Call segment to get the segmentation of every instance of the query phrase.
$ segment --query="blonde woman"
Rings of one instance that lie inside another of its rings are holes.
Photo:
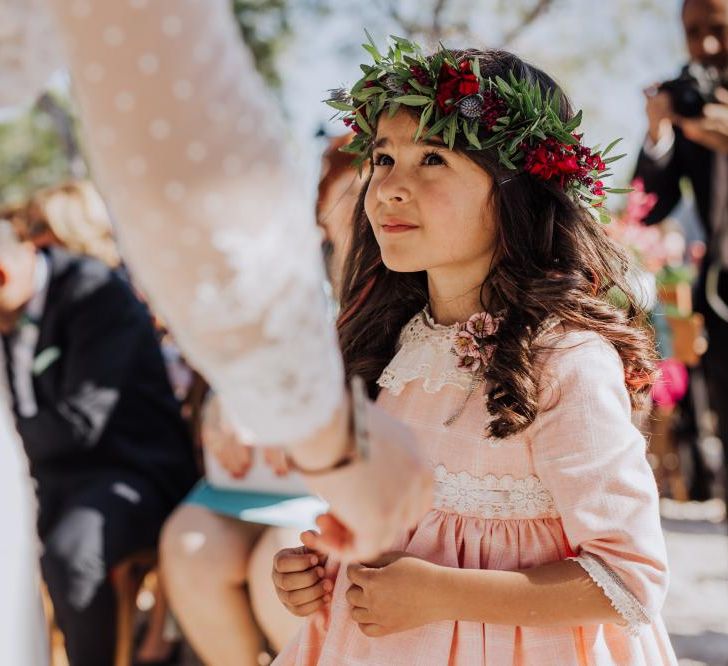
[[[90,181],[71,181],[38,191],[31,198],[24,208],[16,211],[16,219],[22,233],[38,247],[60,245],[73,252],[94,256],[113,268],[121,263],[113,233],[112,223],[104,201]]]

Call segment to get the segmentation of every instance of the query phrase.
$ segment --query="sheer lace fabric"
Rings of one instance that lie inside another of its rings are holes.
[[[62,68],[60,48],[51,19],[47,12],[44,0],[3,0],[0,4],[0,107],[32,103],[40,94],[44,85],[48,82],[54,72]]]
[[[613,607],[625,621],[627,630],[632,635],[638,635],[640,625],[650,623],[650,618],[643,606],[627,587],[615,571],[611,568],[599,557],[588,553],[585,553],[577,557],[573,558],[588,574],[598,587],[600,587],[609,599]]]
[[[341,361],[322,286],[324,278],[318,236],[313,221],[313,203],[302,182],[278,110],[242,44],[226,0],[74,0],[50,0],[64,38],[95,174],[116,219],[123,254],[154,308],[168,321],[188,359],[212,382],[231,417],[251,443],[284,443],[306,436],[327,423],[343,396]]]
[[[468,390],[472,382],[472,375],[457,368],[457,356],[451,353],[458,326],[447,326],[436,324],[424,310],[416,316],[405,326],[400,335],[398,343],[398,352],[383,372],[378,381],[379,386],[387,389],[395,395],[399,395],[407,383],[419,379],[423,379],[423,389],[429,393],[436,393],[446,385],[456,386]]]

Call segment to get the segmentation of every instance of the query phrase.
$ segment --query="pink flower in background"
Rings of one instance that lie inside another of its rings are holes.
[[[656,204],[658,199],[657,195],[653,193],[646,193],[643,180],[637,177],[631,184],[632,189],[627,198],[627,204],[625,210],[622,215],[621,220],[628,224],[642,223],[647,216],[652,210]]]
[[[613,219],[611,224],[607,225],[606,230],[609,236],[629,250],[635,256],[645,269],[652,273],[656,273],[667,263],[670,252],[662,233],[657,227],[645,225],[643,221],[656,204],[657,196],[652,193],[646,193],[642,179],[635,179],[631,185],[633,191],[628,195],[626,207],[622,215]]]
[[[689,376],[685,365],[674,359],[668,358],[658,361],[659,376],[652,388],[652,398],[656,405],[667,407],[673,407],[683,398],[687,391],[689,380]]]

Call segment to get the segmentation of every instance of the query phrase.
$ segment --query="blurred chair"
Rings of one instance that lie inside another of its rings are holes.
[[[110,573],[112,584],[116,595],[117,627],[115,657],[113,666],[131,666],[133,657],[135,620],[137,609],[137,597],[146,577],[157,565],[157,550],[146,550],[133,554],[115,567]],[[43,601],[47,619],[51,650],[51,666],[68,666],[63,636],[55,621],[51,599],[43,585]]]

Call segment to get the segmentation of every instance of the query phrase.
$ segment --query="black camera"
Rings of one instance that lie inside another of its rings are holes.
[[[706,67],[697,63],[693,63],[683,68],[679,77],[662,83],[658,87],[659,92],[665,91],[669,94],[673,111],[682,117],[691,118],[702,116],[704,105],[716,102],[715,90],[719,87],[727,85],[728,76],[714,67]]]

